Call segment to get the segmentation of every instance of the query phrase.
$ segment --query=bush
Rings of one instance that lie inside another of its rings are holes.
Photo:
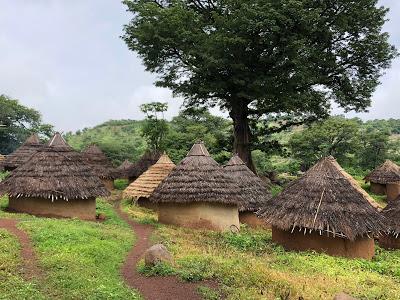
[[[114,185],[115,189],[119,190],[123,190],[129,185],[129,181],[126,179],[117,179],[115,180],[114,181]]]

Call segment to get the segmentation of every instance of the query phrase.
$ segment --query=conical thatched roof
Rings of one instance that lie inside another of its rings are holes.
[[[271,224],[283,230],[314,230],[331,233],[353,240],[357,237],[366,235],[370,233],[375,234],[385,230],[383,217],[379,213],[374,201],[358,184],[352,177],[343,170],[333,157],[327,157],[322,159],[305,173],[302,177],[288,185],[279,195],[271,199],[257,214]]]
[[[239,206],[239,212],[250,211],[257,211],[267,201],[272,197],[271,193],[267,189],[265,183],[256,175],[252,172],[240,158],[238,155],[234,155],[224,167],[224,171],[226,174],[234,179],[241,190],[241,195],[243,199]]]
[[[155,151],[148,151],[135,163],[128,169],[127,173],[129,178],[137,178],[146,171],[147,171],[149,167],[153,165],[158,161],[162,154],[162,152],[157,150],[153,150]]]
[[[39,138],[37,134],[32,134],[21,146],[12,153],[7,156],[2,163],[2,166],[7,170],[12,170],[23,164],[29,160],[33,154],[35,154],[39,149],[43,147],[43,146],[40,142]]]
[[[3,167],[2,163],[5,159],[5,156],[1,154],[0,155],[0,171],[3,171],[4,167]]]
[[[175,165],[166,154],[163,154],[157,162],[153,165],[145,172],[141,175],[125,189],[124,193],[124,197],[129,198],[133,198],[137,199],[140,197],[144,197],[148,198],[152,194],[155,189],[168,175]]]
[[[128,171],[133,167],[133,163],[127,160],[125,160],[120,166],[115,169],[115,171],[116,177],[121,178],[128,178]]]
[[[240,195],[240,189],[232,178],[226,175],[223,169],[212,159],[203,143],[196,143],[191,149],[187,155],[170,173],[155,190],[149,200],[155,202],[170,202],[179,203],[202,202],[209,202],[231,204],[238,204],[243,200]]]
[[[116,178],[115,170],[111,162],[103,152],[97,145],[92,144],[83,151],[82,153],[87,162],[92,166],[94,173],[98,176],[103,179],[112,179]]]
[[[73,150],[63,139],[60,134],[57,133],[50,142],[48,146],[42,148],[34,154],[28,162],[14,170],[8,178],[0,183],[0,191],[7,193],[13,197],[27,197],[50,198],[54,200],[63,199],[83,199],[100,196],[105,196],[109,194],[99,177],[94,174],[90,165],[85,162],[81,154]]]
[[[400,182],[400,166],[389,160],[386,160],[385,162],[376,168],[363,179],[368,182],[370,182],[382,184],[386,184]]]
[[[389,201],[387,206],[382,210],[382,215],[386,218],[386,222],[388,226],[387,231],[388,232],[395,235],[396,237],[400,237],[400,196],[393,201]]]

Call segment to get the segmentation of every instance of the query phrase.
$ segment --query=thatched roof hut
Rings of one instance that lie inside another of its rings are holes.
[[[400,166],[399,166],[390,160],[386,160],[385,162],[376,168],[363,179],[367,182],[370,182],[382,184],[387,184],[400,182]]]
[[[382,247],[390,249],[400,249],[400,195],[399,197],[393,201],[388,202],[388,205],[383,209],[381,213],[385,217],[387,226],[386,234],[381,236],[379,239],[379,242]]]
[[[175,165],[166,154],[163,154],[157,162],[153,165],[126,188],[123,194],[125,198],[128,198],[137,200],[139,205],[147,206],[143,203],[140,203],[140,200],[146,200],[144,198],[149,198],[153,192],[157,187],[168,175],[175,166]]]
[[[23,144],[12,153],[5,158],[1,164],[5,170],[10,171],[18,167],[28,161],[31,157],[34,154],[43,146],[40,141],[38,135],[35,133],[30,136]]]
[[[320,246],[328,253],[335,255],[369,258],[373,256],[373,241],[371,237],[385,230],[384,220],[377,210],[378,206],[374,201],[358,184],[353,178],[342,169],[333,157],[327,157],[320,160],[301,177],[290,184],[278,195],[270,200],[257,214],[267,222],[271,223],[273,227],[273,240],[275,231],[275,240],[290,249],[300,250],[307,249],[321,250]],[[321,246],[322,239],[327,237],[336,238],[336,242],[328,239],[324,241],[325,245]],[[311,242],[318,246],[309,246]],[[300,230],[301,236],[296,235]],[[330,246],[330,249],[324,249]]]
[[[3,167],[2,163],[5,159],[6,157],[4,155],[0,154],[0,171],[3,171],[4,169],[4,165]]]
[[[187,155],[170,173],[155,190],[150,198],[152,202],[158,203],[159,209],[159,222],[170,223],[184,226],[206,228],[218,230],[227,230],[231,226],[239,227],[238,212],[238,204],[244,200],[240,195],[240,189],[232,178],[226,175],[226,173],[209,154],[203,143],[195,143]]]
[[[133,167],[134,164],[127,160],[123,160],[125,161],[119,166],[115,169],[115,171],[116,177],[120,178],[124,178],[128,179],[129,178],[128,174],[129,170]]]
[[[128,169],[127,174],[130,181],[136,180],[136,179],[146,171],[153,165],[158,161],[162,154],[162,152],[158,150],[155,150],[151,151],[146,151],[143,156]]]
[[[115,170],[111,162],[108,158],[98,146],[93,144],[88,147],[82,152],[84,157],[88,163],[92,166],[94,173],[98,175],[101,179],[115,179]]]
[[[58,132],[50,141],[48,146],[42,148],[27,162],[13,171],[7,179],[0,183],[0,191],[8,193],[10,200],[9,208],[19,211],[42,215],[71,216],[86,218],[95,218],[95,198],[98,196],[106,196],[109,194],[102,182],[93,172],[91,166],[84,161],[81,154],[73,150],[64,140]]]

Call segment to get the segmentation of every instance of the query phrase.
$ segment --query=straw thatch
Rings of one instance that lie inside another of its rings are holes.
[[[191,149],[187,155],[170,173],[155,190],[150,198],[151,201],[158,203],[172,202],[173,203],[209,202],[229,204],[233,205],[238,204],[243,200],[240,194],[240,189],[232,178],[226,175],[222,168],[210,156],[203,143],[196,143]]]
[[[304,230],[304,233],[314,231],[325,232],[353,240],[359,237],[378,233],[385,230],[384,220],[377,210],[378,206],[374,201],[358,184],[352,177],[343,170],[333,157],[327,157],[322,159],[305,173],[302,177],[292,182],[277,196],[271,199],[257,214],[269,223],[283,230]]]
[[[28,161],[31,157],[34,154],[43,146],[40,142],[39,138],[37,134],[32,134],[21,146],[12,153],[7,156],[1,164],[5,170],[9,171],[14,169]]]
[[[238,155],[234,155],[224,167],[224,170],[226,174],[234,179],[241,190],[241,194],[243,201],[239,205],[239,212],[243,212],[247,211],[252,212],[257,211],[267,201],[272,197],[271,193],[267,189],[266,184],[256,175],[252,172],[240,158]]]
[[[42,148],[34,154],[28,162],[14,170],[8,178],[0,183],[0,191],[7,193],[12,197],[44,198],[53,200],[62,199],[66,200],[71,199],[85,199],[100,196],[106,196],[109,194],[99,178],[93,172],[91,166],[84,161],[81,154],[73,150],[63,139],[58,132],[51,140],[48,146]]]
[[[367,182],[370,182],[382,184],[387,184],[400,182],[400,166],[389,160],[386,160],[385,162],[376,168],[363,179]]]
[[[97,145],[92,144],[88,147],[82,152],[83,156],[87,162],[87,163],[91,165],[94,173],[102,179],[115,179],[117,176],[114,168],[111,162],[103,152]]]
[[[388,226],[387,231],[388,233],[393,234],[396,238],[400,236],[400,195],[398,198],[393,201],[389,201],[387,206],[382,210],[382,215],[386,218],[386,222]]]
[[[132,180],[136,179],[146,171],[153,165],[158,161],[162,154],[162,152],[157,150],[153,150],[155,151],[148,151],[135,163],[129,168],[127,172],[128,178]]]
[[[175,165],[166,154],[163,154],[158,161],[145,172],[141,175],[125,189],[124,193],[124,197],[128,198],[137,199],[141,197],[149,198],[155,189],[168,175]]]
[[[129,177],[128,173],[131,168],[132,168],[134,164],[127,160],[125,160],[120,166],[115,169],[115,173],[116,177],[121,178],[127,178]]]

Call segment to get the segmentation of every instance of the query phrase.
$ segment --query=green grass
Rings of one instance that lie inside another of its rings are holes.
[[[114,185],[115,189],[120,190],[124,190],[129,184],[129,180],[125,179],[117,179],[115,180],[114,181]]]
[[[97,211],[106,215],[107,219],[102,223],[69,219],[37,218],[21,214],[11,214],[1,211],[1,217],[13,215],[12,216],[21,220],[19,227],[27,232],[30,236],[39,260],[39,265],[44,271],[45,277],[40,283],[40,292],[52,299],[141,299],[138,293],[125,285],[120,274],[120,268],[134,241],[134,237],[127,224],[116,215],[111,205],[100,199],[97,202]],[[0,282],[0,298],[5,294],[10,295],[9,299],[15,296],[13,284],[5,285]],[[26,299],[34,299],[35,294],[28,291]],[[6,199],[2,198],[1,205],[4,209]]]
[[[162,275],[166,273],[175,274],[188,281],[198,281],[210,279],[219,281],[223,291],[229,299],[284,299],[288,294],[290,299],[297,299],[301,296],[305,299],[332,299],[336,293],[343,291],[360,299],[400,299],[400,251],[389,251],[376,247],[376,257],[371,261],[360,259],[354,260],[329,256],[312,252],[305,252],[299,253],[286,251],[281,247],[272,243],[270,230],[255,230],[242,226],[240,234],[214,232],[188,229],[171,226],[159,225],[154,233],[153,241],[163,243],[173,254],[175,261],[174,265],[167,265],[157,266],[152,269],[143,269],[143,265],[138,267],[141,271],[149,276]],[[150,212],[147,217],[142,209],[133,206],[125,207],[127,211],[137,219],[154,218],[155,214]],[[206,299],[218,299],[216,295],[203,297]]]

